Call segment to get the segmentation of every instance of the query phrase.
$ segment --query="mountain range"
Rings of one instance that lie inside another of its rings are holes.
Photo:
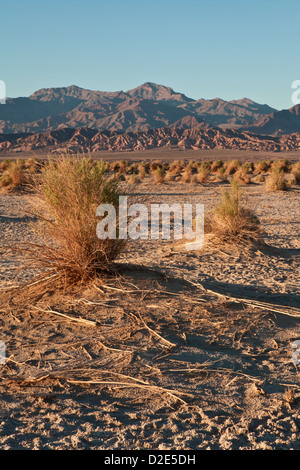
[[[300,104],[286,110],[276,110],[266,104],[259,104],[247,98],[229,101],[225,101],[219,98],[195,100],[166,86],[148,82],[131,90],[112,92],[87,90],[74,85],[67,87],[40,89],[28,97],[7,98],[6,104],[0,106],[0,150],[19,151],[50,147],[55,151],[65,148],[83,150],[130,150],[169,146],[188,148],[245,148],[255,150],[287,150],[299,148],[300,137]]]
[[[224,129],[228,128],[248,130],[259,133],[274,133],[281,130],[285,133],[300,131],[300,124],[299,105],[297,110],[278,111],[265,104],[259,104],[247,98],[238,100],[226,101],[219,98],[194,100],[181,93],[175,92],[172,88],[148,82],[136,88],[126,91],[108,92],[87,90],[74,85],[67,87],[40,89],[28,97],[8,98],[5,105],[0,105],[0,133],[42,132],[66,128],[78,128],[82,127],[103,130],[130,132],[135,132],[172,126],[177,127],[189,128],[218,127]]]

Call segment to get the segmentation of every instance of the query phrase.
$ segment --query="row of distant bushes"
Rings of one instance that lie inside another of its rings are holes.
[[[105,174],[116,175],[120,180],[132,185],[151,180],[158,184],[176,182],[187,184],[207,184],[211,182],[234,181],[241,185],[246,185],[252,183],[265,183],[266,190],[270,191],[277,190],[285,190],[296,184],[300,184],[300,161],[293,163],[286,159],[270,160],[263,160],[255,162],[247,162],[243,163],[237,159],[229,161],[218,160],[214,161],[194,161],[176,160],[168,162],[158,160],[150,162],[145,161],[135,162],[124,160],[109,162],[103,162]],[[50,162],[33,158],[28,159],[6,160],[0,162],[0,189],[9,191],[18,188],[30,187],[34,179],[41,173],[41,169]],[[90,165],[98,166],[100,162],[89,157]]]
[[[202,168],[217,169],[216,164],[207,163],[198,165],[197,163],[183,165],[179,162],[174,162],[167,166],[165,163],[133,164],[127,167],[127,163],[107,163],[82,157],[67,157],[43,163],[31,160],[7,163],[7,167],[2,164],[2,180],[9,176],[16,179],[11,181],[15,184],[20,184],[23,177],[30,175],[32,179],[32,189],[37,197],[33,198],[32,214],[36,215],[38,221],[34,226],[41,242],[25,243],[18,248],[31,259],[31,266],[35,264],[39,267],[46,268],[46,280],[57,284],[59,278],[64,284],[82,282],[108,270],[111,264],[125,248],[126,241],[117,237],[99,239],[96,234],[96,226],[99,221],[96,208],[101,204],[111,204],[117,209],[119,205],[119,197],[124,191],[124,187],[121,183],[119,175],[133,175],[142,168],[150,178],[160,171],[169,171],[180,176],[191,169],[198,170]],[[242,194],[239,184],[233,179],[229,190],[223,190],[221,201],[205,219],[205,232],[218,237],[224,241],[236,242],[260,241],[262,236],[260,222],[252,211],[243,207],[241,200]],[[233,163],[219,166],[229,169],[233,172]],[[17,179],[16,174],[22,177]],[[39,178],[34,177],[37,173]]]

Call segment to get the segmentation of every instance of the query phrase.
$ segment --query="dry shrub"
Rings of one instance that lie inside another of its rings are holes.
[[[220,204],[215,207],[212,213],[206,217],[205,224],[205,231],[214,235],[224,241],[234,241],[239,242],[247,240],[256,241],[260,241],[262,238],[262,232],[259,220],[253,211],[241,205],[242,192],[239,185],[234,180],[231,184],[231,191],[224,190],[222,196]]]
[[[291,174],[288,174],[287,179],[287,184],[289,188],[292,186],[297,184],[297,181],[295,175]]]
[[[171,172],[169,173],[175,176],[179,176],[182,172],[185,166],[185,162],[178,160],[174,160],[169,166],[169,170],[167,171]]]
[[[267,172],[270,168],[272,163],[269,161],[262,160],[264,161],[259,161],[254,164],[254,169],[255,173],[263,173]]]
[[[150,173],[154,173],[158,168],[163,169],[164,165],[162,161],[156,160],[158,161],[152,161],[150,164]]]
[[[237,182],[239,184],[245,185],[246,184],[250,184],[251,182],[251,178],[247,172],[243,167],[241,167],[234,173],[233,178],[233,180]]]
[[[156,183],[161,184],[164,182],[165,176],[165,172],[162,166],[156,166],[155,170],[152,171],[152,175]]]
[[[139,170],[138,175],[139,179],[142,180],[146,177],[146,169],[143,167],[142,166]]]
[[[207,171],[211,172],[211,166],[212,162],[210,161],[198,161],[194,166],[197,170],[202,169],[209,170]]]
[[[144,163],[140,163],[138,166],[138,177],[142,180],[146,177],[147,171],[146,164]]]
[[[296,184],[300,184],[300,161],[298,161],[298,162],[292,165],[291,172],[295,179]]]
[[[124,174],[127,173],[129,165],[129,164],[127,161],[123,160],[119,161],[116,161],[111,163],[110,166],[110,170],[114,172],[116,172],[120,174]]]
[[[188,183],[192,182],[193,176],[193,171],[191,167],[192,166],[187,166],[183,172],[180,181],[183,183]]]
[[[215,176],[220,179],[224,181],[227,180],[226,169],[223,167],[221,167],[217,169],[215,173]]]
[[[198,168],[197,177],[197,181],[200,183],[205,183],[208,179],[210,175],[210,168],[209,168],[205,166],[201,166]]]
[[[0,189],[3,190],[8,190],[12,189],[12,181],[8,173],[4,172],[4,173],[0,178]]]
[[[36,158],[32,157],[25,160],[24,164],[25,168],[30,168],[32,166],[38,166],[39,164],[38,160]]]
[[[218,172],[219,169],[223,168],[224,162],[222,160],[218,160],[211,163],[211,169],[210,167],[211,173],[215,173]]]
[[[286,173],[287,172],[289,171],[291,167],[291,163],[289,160],[285,159],[280,159],[273,162],[271,168],[273,170],[279,170]]]
[[[137,174],[138,172],[139,163],[137,162],[133,162],[135,163],[128,164],[128,166],[127,170],[128,174]]]
[[[241,167],[241,169],[242,169],[244,173],[249,174],[247,173],[252,173],[254,170],[254,164],[252,162],[248,161],[244,163],[243,163]]]
[[[127,176],[126,175],[126,180],[128,184],[133,185],[140,183],[140,181],[139,177],[135,174],[131,174]]]
[[[24,185],[28,182],[27,173],[25,169],[23,160],[18,160],[16,161],[11,161],[4,166],[6,168],[0,178],[0,188],[5,189],[11,191]]]
[[[3,172],[6,170],[7,170],[8,167],[10,163],[10,160],[5,160],[1,162],[0,163],[0,171]]]
[[[99,219],[96,215],[96,210],[99,205],[105,203],[118,207],[120,193],[117,179],[107,176],[103,162],[91,163],[90,159],[83,157],[71,157],[67,156],[55,161],[51,161],[44,167],[36,190],[41,205],[36,213],[41,222],[37,231],[42,240],[42,244],[33,244],[25,248],[28,255],[36,262],[37,266],[49,268],[56,274],[62,276],[69,283],[87,280],[103,270],[107,269],[124,248],[124,240],[110,239],[101,240],[97,237],[96,228]]]
[[[175,181],[178,177],[177,175],[173,173],[169,170],[165,173],[164,181],[167,182]]]
[[[7,171],[11,179],[13,187],[21,186],[25,179],[23,170],[21,166],[20,166],[16,163],[12,163]]]
[[[264,175],[260,174],[258,174],[258,175],[254,177],[253,182],[256,183],[261,183],[265,182],[265,178],[266,179]]]
[[[272,170],[265,183],[265,188],[267,192],[274,191],[284,191],[288,190],[289,186],[289,185],[282,169],[278,167],[274,166]]]
[[[192,160],[190,161],[189,161],[185,168],[186,168],[190,169],[193,174],[196,174],[199,166],[201,166],[201,163],[203,162],[196,162]]]
[[[229,175],[233,175],[238,169],[241,165],[241,162],[237,159],[235,159],[231,161],[225,163],[226,174]]]

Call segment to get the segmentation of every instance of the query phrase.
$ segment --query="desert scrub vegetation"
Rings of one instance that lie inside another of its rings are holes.
[[[211,167],[209,163],[204,161],[199,164],[197,168],[197,180],[198,182],[203,184],[203,183],[207,182],[208,179],[211,173]]]
[[[130,174],[126,176],[126,182],[130,185],[135,185],[141,182],[140,178],[135,174],[133,173],[134,174]]]
[[[217,173],[220,169],[224,167],[224,162],[222,160],[219,160],[212,162],[210,166],[211,172],[212,173]]]
[[[180,181],[182,183],[191,183],[193,180],[193,170],[191,166],[186,166],[186,167],[183,172],[181,176]]]
[[[291,168],[291,173],[293,176],[295,180],[295,184],[300,184],[300,161],[299,161],[295,163],[294,163]]]
[[[34,175],[38,173],[40,169],[40,163],[35,159],[29,159],[25,161],[22,159],[18,159],[16,160],[6,160],[0,163],[0,188],[2,192],[11,192],[18,189],[22,188],[24,189],[29,188],[32,183]]]
[[[39,220],[36,231],[42,243],[33,243],[23,249],[39,268],[47,268],[47,276],[51,272],[54,276],[59,277],[68,283],[81,282],[85,281],[108,269],[124,248],[124,241],[117,238],[113,239],[108,238],[104,240],[98,238],[96,232],[97,224],[100,220],[96,213],[97,207],[101,204],[112,204],[116,209],[118,205],[120,192],[118,178],[107,175],[104,162],[94,162],[89,158],[73,156],[67,156],[54,160],[49,160],[42,170],[36,184],[37,205],[33,211]]]
[[[151,172],[155,182],[158,184],[162,184],[164,182],[165,178],[165,172],[163,167],[161,166],[156,166],[155,169],[151,170],[153,171]]]
[[[239,184],[243,185],[250,184],[251,182],[251,177],[248,171],[248,169],[242,166],[237,169],[237,170],[233,175],[232,179]]]
[[[262,240],[263,234],[259,220],[253,211],[248,208],[245,208],[242,204],[242,199],[243,193],[238,183],[234,179],[231,183],[231,189],[222,191],[221,201],[205,219],[205,232],[214,236],[223,241],[236,242],[255,241],[257,242]]]
[[[285,191],[289,189],[289,184],[287,179],[281,166],[273,166],[271,172],[267,178],[266,179],[265,184],[265,188],[267,192],[276,191]]]
[[[261,160],[259,161],[254,163],[254,172],[255,174],[259,174],[268,172],[271,167],[272,163],[271,161],[267,160]]]
[[[147,167],[145,163],[140,163],[138,166],[137,171],[138,169],[138,176],[140,180],[142,180],[146,177],[147,173]]]
[[[271,170],[277,170],[277,169],[285,173],[289,172],[291,168],[291,164],[292,165],[290,161],[286,159],[280,159],[273,162],[272,162],[271,166]]]
[[[117,173],[123,175],[127,173],[129,168],[129,164],[128,162],[124,160],[119,160],[121,161],[116,161],[112,162],[109,166],[109,168],[112,172]]]
[[[241,166],[241,162],[237,159],[235,159],[224,163],[224,167],[226,171],[226,175],[228,176],[233,175]]]
[[[182,172],[185,167],[185,162],[180,160],[174,160],[174,161],[170,163],[168,171],[171,175],[178,176],[180,176]]]

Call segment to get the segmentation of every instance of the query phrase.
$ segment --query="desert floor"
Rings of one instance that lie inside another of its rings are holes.
[[[6,364],[0,365],[0,449],[117,449],[121,450],[160,449],[243,449],[299,449],[300,408],[299,367],[292,360],[293,342],[300,339],[300,310],[299,281],[300,241],[299,237],[300,189],[296,186],[285,192],[266,193],[262,184],[243,186],[245,205],[255,210],[266,233],[264,246],[207,244],[199,251],[187,251],[182,244],[171,241],[130,241],[126,251],[118,261],[118,278],[108,275],[96,283],[61,291],[52,290],[40,298],[35,298],[35,285],[28,290],[18,286],[34,277],[34,269],[25,266],[24,258],[8,248],[20,242],[30,243],[35,237],[33,230],[35,220],[28,212],[33,195],[21,193],[0,194],[1,259],[0,263],[1,296],[0,309],[1,340],[6,346]],[[146,182],[127,187],[130,202],[153,203],[203,203],[207,212],[218,202],[221,191],[229,184],[194,185],[175,183],[156,185]],[[9,303],[3,300],[12,287],[14,294]]]

